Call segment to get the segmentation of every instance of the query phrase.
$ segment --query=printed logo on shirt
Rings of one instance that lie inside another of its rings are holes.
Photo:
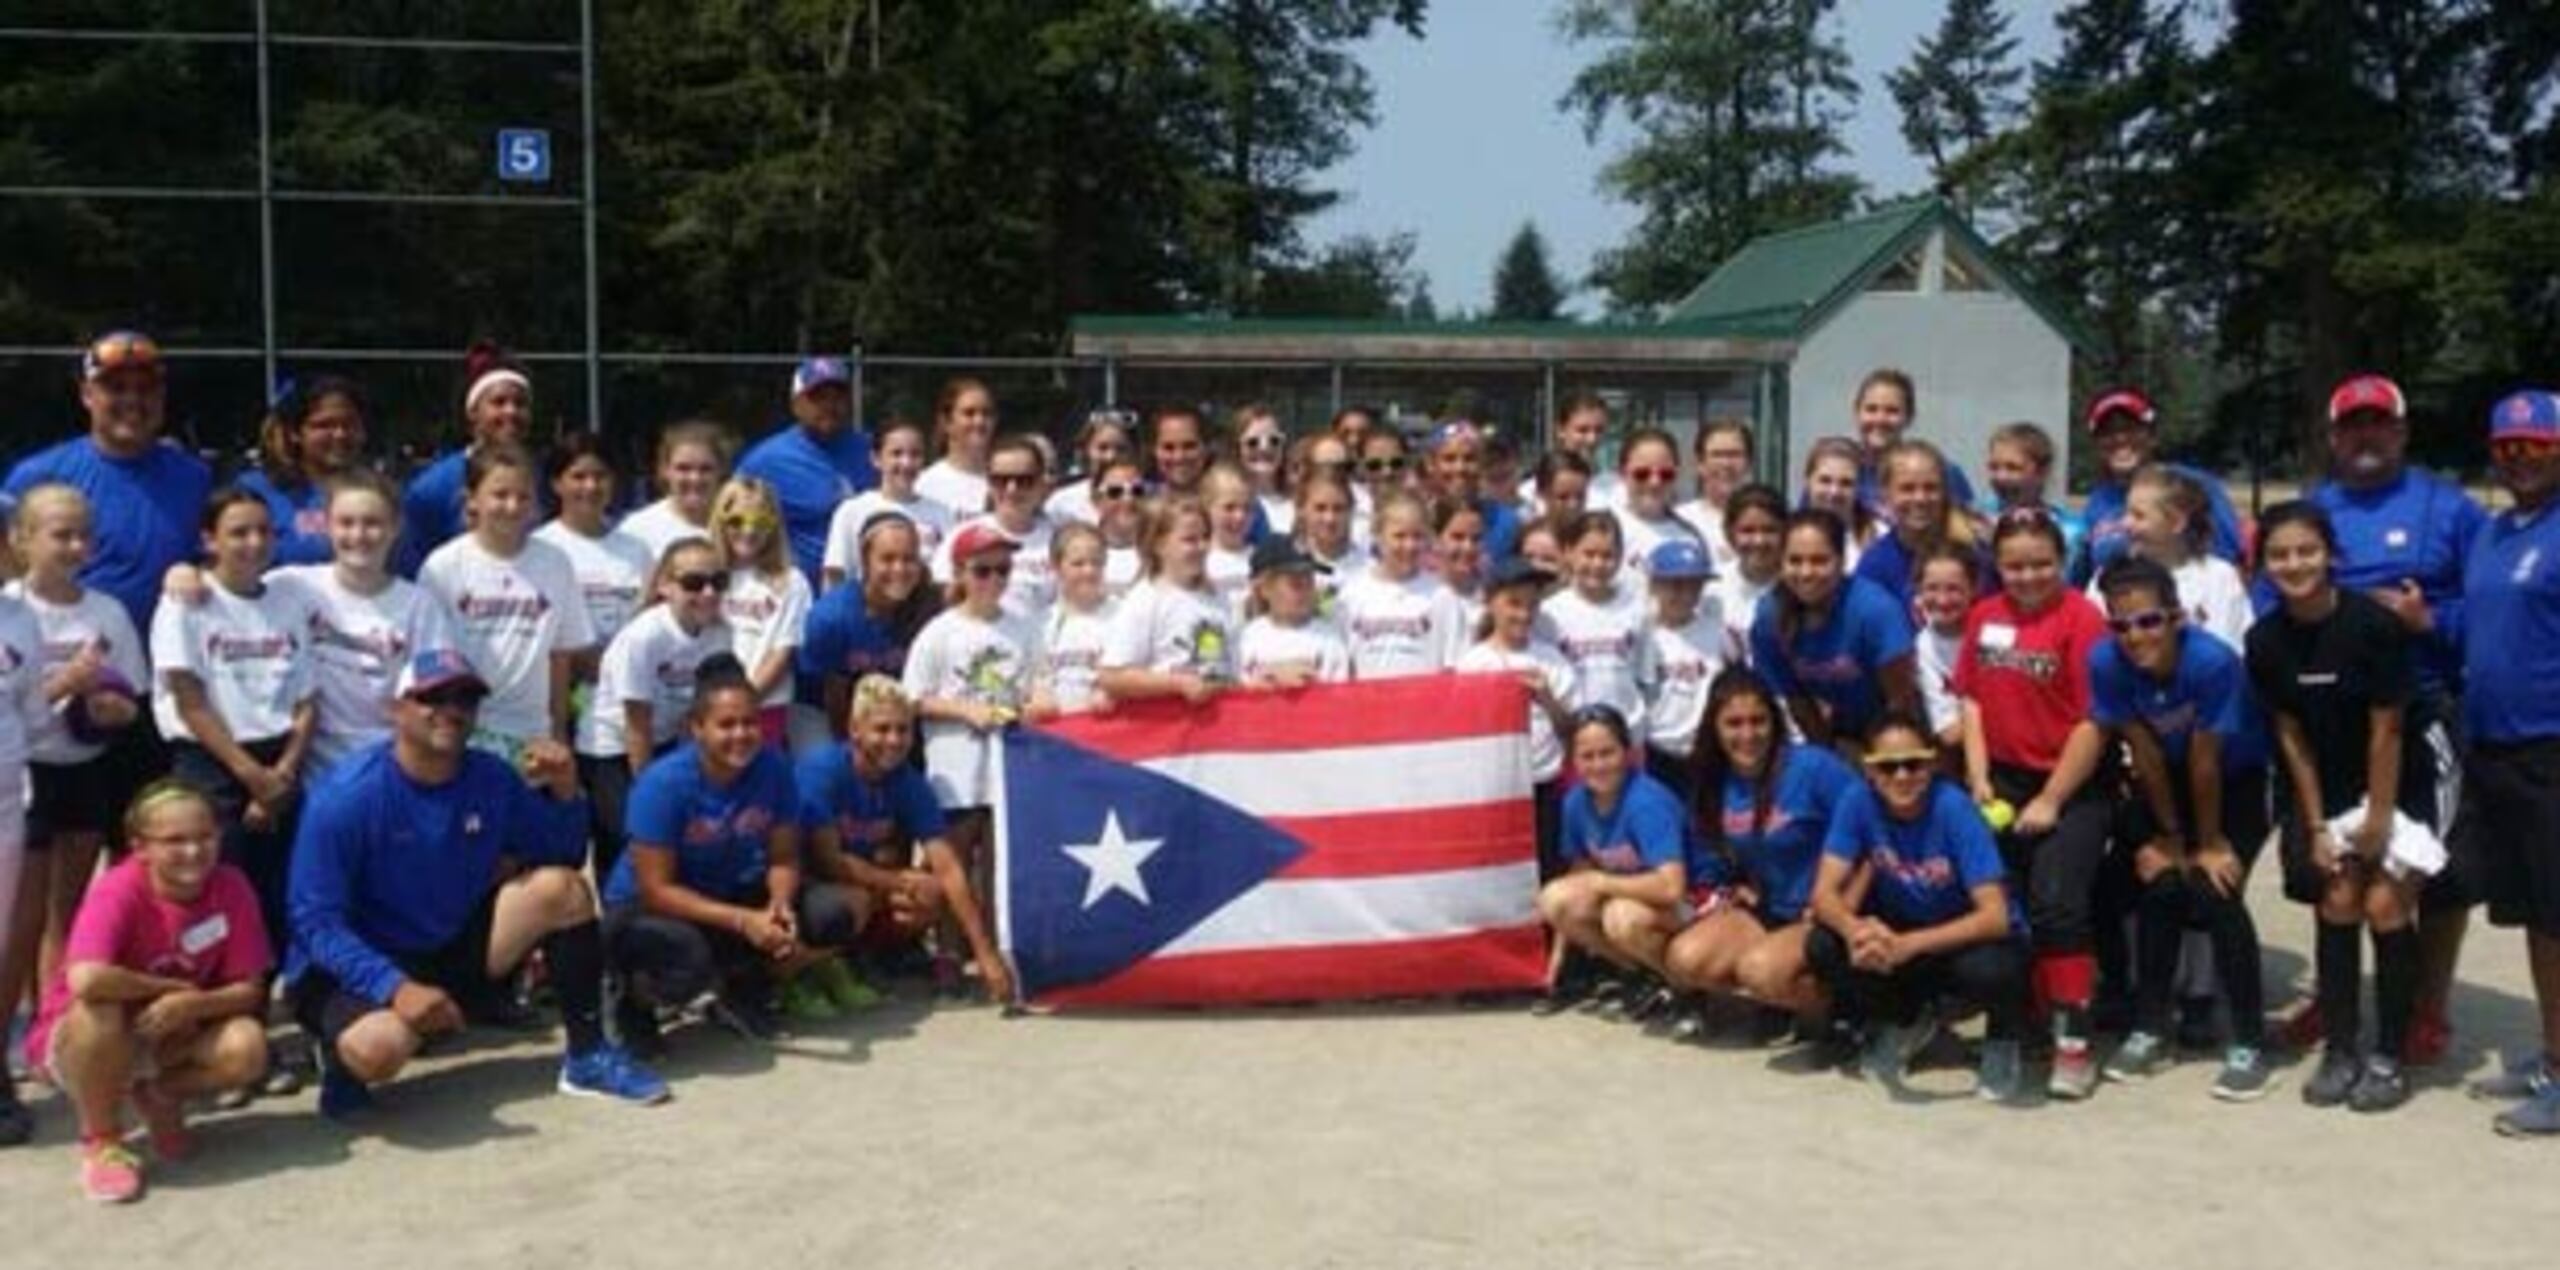
[[[733,598],[724,601],[723,612],[730,620],[744,622],[761,622],[770,620],[779,612],[781,605],[779,598],[771,595],[738,596],[732,593]]]
[[[856,649],[848,651],[839,660],[840,669],[846,674],[858,677],[863,674],[875,672],[897,677],[903,670],[902,650],[892,648],[883,650]]]
[[[247,635],[216,631],[207,634],[205,641],[205,651],[209,661],[217,664],[271,660],[287,657],[299,647],[298,641],[288,633],[276,632]]]
[[[2517,585],[2527,585],[2531,583],[2539,563],[2540,551],[2538,545],[2527,548],[2512,570],[2510,580]]]
[[[1009,649],[991,646],[978,651],[962,671],[961,678],[967,692],[983,702],[993,704],[1011,704],[1016,695],[1013,656]]]
[[[1789,661],[1796,678],[1802,683],[1840,685],[1857,683],[1865,677],[1865,672],[1853,656],[1844,653],[1825,658],[1790,657]]]
[[[2182,702],[2170,705],[2166,693],[2154,693],[2141,712],[2144,723],[2156,734],[2163,737],[2181,735],[2193,730],[2197,723],[2199,714],[2197,704],[2193,702]]]
[[[885,842],[895,827],[894,819],[887,816],[865,817],[843,812],[834,819],[843,847],[848,849],[872,846]]]
[[[636,586],[591,582],[582,585],[582,595],[591,608],[600,604],[627,607],[636,605],[642,590]]]
[[[1944,889],[1955,885],[1956,875],[1952,861],[1942,857],[1914,860],[1904,858],[1890,845],[1879,844],[1871,848],[1869,853],[1878,869],[1914,888]]]
[[[1644,866],[1640,852],[1632,844],[1620,843],[1594,849],[1588,855],[1601,869],[1613,873],[1634,873],[1642,870]]]
[[[2063,660],[2053,652],[2028,649],[1992,649],[1986,644],[1977,648],[1977,662],[1985,671],[2004,670],[2023,675],[2040,683],[2050,682],[2059,676]]]
[[[549,612],[551,606],[545,596],[537,591],[522,595],[503,593],[491,594],[464,592],[458,596],[455,607],[458,616],[467,621],[538,620]]]
[[[733,817],[695,816],[688,818],[683,833],[684,845],[698,847],[718,845],[732,837],[761,837],[773,824],[773,814],[761,807],[748,807],[737,811]]]
[[[1762,836],[1778,833],[1794,823],[1794,818],[1781,808],[1772,806],[1769,810],[1766,823],[1755,832],[1752,808],[1727,808],[1722,815],[1722,832],[1728,840],[1748,840],[1758,834]]]
[[[658,687],[665,690],[679,690],[691,687],[695,678],[695,669],[673,661],[661,661],[655,666],[653,677]]]
[[[1227,637],[1225,629],[1216,623],[1204,620],[1197,623],[1184,641],[1188,648],[1191,663],[1195,671],[1207,672],[1223,665],[1227,659]]]
[[[292,531],[298,535],[308,537],[325,537],[328,530],[327,514],[325,507],[306,507],[296,511],[292,519]]]
[[[1428,616],[1404,617],[1377,615],[1357,618],[1352,624],[1352,635],[1363,640],[1393,637],[1420,639],[1428,635],[1431,625]]]
[[[375,659],[386,664],[395,664],[405,658],[408,650],[408,639],[403,631],[387,627],[370,633],[343,629],[330,622],[325,614],[314,612],[310,618],[309,627],[315,650],[336,649]]]
[[[1605,637],[1593,636],[1563,638],[1558,643],[1559,648],[1570,660],[1581,661],[1608,656],[1627,657],[1634,651],[1635,637],[1634,632],[1625,632],[1618,635]]]
[[[1703,657],[1683,657],[1675,660],[1664,660],[1659,668],[1665,684],[1696,685],[1708,679],[1711,663]]]

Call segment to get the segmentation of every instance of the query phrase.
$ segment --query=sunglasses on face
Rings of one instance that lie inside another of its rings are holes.
[[[2164,610],[2151,610],[2109,619],[2109,626],[2118,635],[2137,632],[2148,633],[2162,629],[2175,620],[2176,615]]]
[[[1626,474],[1628,480],[1641,484],[1671,483],[1677,480],[1678,469],[1657,467],[1630,468]]]
[[[1934,755],[1922,753],[1897,753],[1867,756],[1863,763],[1869,771],[1888,776],[1904,776],[1924,771],[1934,767],[1936,760]]]
[[[1278,434],[1247,435],[1240,444],[1244,450],[1250,452],[1276,452],[1284,447],[1284,439]]]
[[[454,686],[435,689],[413,695],[412,700],[430,709],[445,709],[476,710],[485,698],[486,694],[478,689],[466,686]]]
[[[2501,462],[2532,460],[2546,457],[2560,450],[2560,440],[2544,440],[2520,438],[2509,438],[2494,441],[2489,445],[2492,458]]]
[[[1108,502],[1134,501],[1144,494],[1143,487],[1130,483],[1109,483],[1097,487],[1096,494],[1098,499]]]
[[[995,564],[971,564],[967,570],[968,576],[977,580],[990,580],[1008,578],[1011,571],[1011,565],[1007,563]]]
[[[990,472],[988,478],[990,486],[997,489],[1030,489],[1040,478],[1034,473]]]
[[[724,592],[728,584],[728,577],[725,573],[688,572],[677,575],[673,580],[682,591],[695,594]]]
[[[1361,460],[1360,469],[1365,473],[1375,475],[1393,474],[1402,471],[1406,460],[1398,458],[1369,458]]]
[[[760,515],[734,515],[724,519],[722,523],[725,528],[732,531],[752,532],[769,531],[777,523],[773,518]]]

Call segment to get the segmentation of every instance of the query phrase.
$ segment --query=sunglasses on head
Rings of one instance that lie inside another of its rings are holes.
[[[1675,482],[1679,474],[1676,468],[1653,467],[1629,468],[1625,474],[1628,480],[1641,484],[1668,483]]]
[[[1870,755],[1862,761],[1869,771],[1888,776],[1907,775],[1933,768],[1936,762],[1936,755],[1924,752],[1899,752],[1895,753]]]
[[[685,572],[677,575],[672,579],[681,590],[688,593],[720,593],[726,590],[729,578],[727,574],[714,572]]]
[[[2044,505],[2031,503],[2012,507],[2000,513],[1997,522],[2001,526],[2046,524],[2055,521],[2052,512]]]
[[[101,338],[93,342],[87,351],[86,361],[88,374],[95,375],[129,367],[158,370],[162,357],[155,340],[135,334],[117,334]]]
[[[2158,631],[2176,620],[2177,615],[2170,611],[2156,609],[2109,619],[2109,626],[2117,634]]]

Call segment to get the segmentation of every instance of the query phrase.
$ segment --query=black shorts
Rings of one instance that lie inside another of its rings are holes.
[[[2422,913],[2460,911],[2481,903],[2485,893],[2484,866],[2475,843],[2467,843],[2451,832],[2459,817],[2464,758],[2456,725],[2459,711],[2449,699],[2428,697],[2412,703],[2404,719],[2404,745],[2411,748],[2409,760],[2403,763],[2403,781],[2417,785],[2414,795],[2404,795],[2400,804],[2413,817],[2435,829],[2446,844],[2448,859],[2443,869],[2423,881],[2419,896]]]
[[[504,1000],[509,988],[504,977],[492,977],[487,970],[498,890],[493,887],[453,939],[438,949],[391,955],[391,959],[406,979],[440,988],[452,997],[467,1019],[486,1016]],[[291,988],[292,1012],[303,1031],[333,1053],[339,1036],[362,1017],[388,1008],[346,989],[327,970],[313,966]]]
[[[2518,744],[2473,743],[2465,768],[2462,805],[2452,836],[2478,861],[2481,892],[2493,923],[2560,938],[2560,739],[2539,739]]]
[[[119,838],[119,819],[140,784],[129,763],[120,763],[113,748],[86,763],[64,765],[36,762],[30,764],[32,796],[28,811],[28,838],[30,850],[43,850],[53,837],[87,833],[113,840]]]

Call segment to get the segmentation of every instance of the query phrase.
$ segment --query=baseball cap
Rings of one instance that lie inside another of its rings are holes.
[[[792,396],[797,397],[827,385],[847,385],[850,381],[849,370],[841,359],[830,357],[815,357],[801,362],[792,376]]]
[[[450,686],[463,685],[476,690],[484,698],[489,692],[488,684],[461,652],[450,647],[418,650],[402,667],[395,685],[396,695],[402,698],[415,698]]]
[[[1688,537],[1672,537],[1656,545],[1647,557],[1647,572],[1653,580],[1699,580],[1715,577],[1712,559],[1702,544]]]
[[[156,375],[163,371],[162,353],[156,342],[149,336],[132,330],[118,330],[103,334],[92,340],[83,353],[81,378],[85,382],[93,382],[114,371],[130,368],[143,370]]]
[[[2156,422],[2156,410],[2152,402],[2140,391],[2128,388],[2111,391],[2100,396],[2091,403],[2084,417],[2085,427],[2094,433],[2109,416],[2119,413],[2131,414],[2138,422],[2148,425]]]
[[[2547,391],[2525,390],[2507,396],[2493,406],[2491,416],[2491,441],[2518,440],[2560,442],[2560,396]]]
[[[1498,590],[1520,585],[1549,586],[1556,580],[1556,575],[1526,557],[1514,556],[1503,559],[1496,564],[1486,582],[1487,590]]]
[[[1333,570],[1302,549],[1294,540],[1285,536],[1271,535],[1255,546],[1250,558],[1250,575],[1257,578],[1272,572],[1297,571],[1329,575]]]
[[[2375,411],[2397,421],[2408,417],[2405,397],[2400,388],[2389,378],[2378,374],[2363,374],[2348,378],[2333,390],[2328,403],[2328,419],[2333,425],[2358,412]]]
[[[992,523],[980,522],[964,527],[952,539],[952,558],[955,563],[964,563],[995,550],[1012,551],[1020,546],[1018,541]]]

